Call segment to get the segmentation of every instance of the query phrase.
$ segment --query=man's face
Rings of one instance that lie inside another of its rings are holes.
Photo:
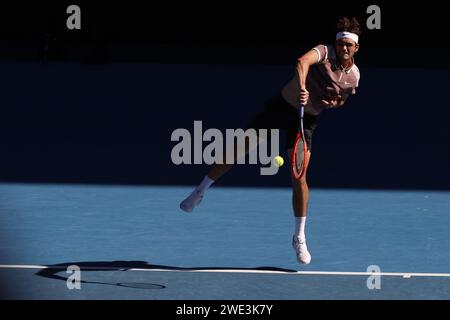
[[[345,62],[351,59],[358,50],[359,46],[357,43],[352,40],[348,38],[342,38],[337,40],[336,41],[335,46],[337,55],[339,58],[341,62]]]

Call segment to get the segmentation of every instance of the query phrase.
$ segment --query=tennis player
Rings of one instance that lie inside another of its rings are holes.
[[[299,122],[298,109],[301,104],[305,106],[304,121],[304,131],[308,149],[306,156],[306,170],[311,156],[312,135],[317,125],[317,120],[320,113],[327,109],[341,107],[350,95],[355,94],[358,86],[360,76],[359,71],[354,61],[354,56],[359,47],[360,25],[356,18],[341,17],[337,25],[337,32],[334,44],[329,45],[321,44],[313,48],[297,59],[295,77],[284,86],[279,94],[266,102],[264,110],[255,116],[248,128],[260,129],[264,128],[268,129],[275,128],[286,130],[288,154],[291,160],[296,134],[299,129]],[[305,228],[309,196],[309,191],[305,173],[300,180],[291,177],[293,193],[293,208],[295,220],[295,226],[292,242],[298,261],[303,264],[310,263],[311,257],[306,244]],[[180,204],[180,209],[190,213],[202,200],[207,189],[233,166],[230,164],[214,164],[199,186]],[[250,146],[246,145],[246,152]]]

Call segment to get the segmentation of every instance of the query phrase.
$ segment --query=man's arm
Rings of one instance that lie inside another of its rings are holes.
[[[306,80],[310,66],[318,62],[319,58],[319,53],[315,50],[310,50],[305,54],[299,58],[298,58],[296,67],[299,81],[300,93],[299,101],[302,105],[306,105],[309,97],[309,93],[306,88]]]
[[[321,102],[329,108],[335,108],[342,107],[347,99],[349,95],[348,94],[344,94],[342,95],[338,95],[332,98],[327,99],[323,99]]]

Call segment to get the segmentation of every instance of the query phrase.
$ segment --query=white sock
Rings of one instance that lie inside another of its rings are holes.
[[[295,232],[294,236],[296,236],[300,241],[301,242],[305,242],[306,239],[305,234],[306,217],[299,217],[295,216]]]
[[[200,184],[196,189],[199,192],[203,194],[215,181],[214,180],[210,178],[206,175]]]

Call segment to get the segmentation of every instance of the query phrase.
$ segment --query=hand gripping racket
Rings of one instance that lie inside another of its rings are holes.
[[[292,172],[295,179],[301,179],[304,175],[306,171],[306,155],[308,148],[304,135],[303,121],[304,111],[304,106],[300,105],[299,111],[299,115],[300,127],[295,140],[294,149],[292,156]]]

